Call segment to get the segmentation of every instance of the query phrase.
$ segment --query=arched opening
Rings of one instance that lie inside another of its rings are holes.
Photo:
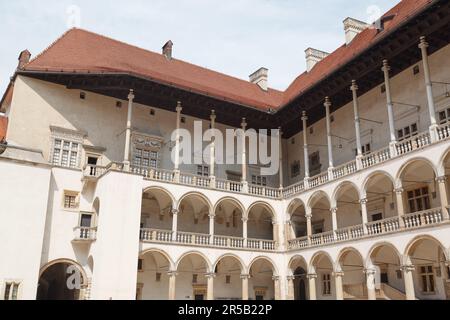
[[[142,253],[139,258],[138,265],[137,287],[136,294],[136,300],[167,300],[169,293],[169,276],[168,274],[171,269],[171,264],[166,254],[159,251],[153,250]]]
[[[290,223],[291,221],[290,228],[287,230],[288,234],[288,240],[296,239],[308,236],[307,235],[307,229],[306,212],[305,207],[302,201],[295,199],[288,208],[288,212],[290,216]]]
[[[450,200],[450,191],[448,186],[450,174],[450,150],[445,157],[443,162],[443,166],[445,178],[444,182],[446,191],[447,198],[447,202],[449,198]]]
[[[379,221],[395,217],[398,215],[397,210],[393,180],[385,173],[377,172],[368,179],[365,185],[365,191],[366,195],[368,220],[369,224],[375,223]]]
[[[203,234],[209,234],[209,216],[211,212],[211,208],[209,203],[206,198],[199,194],[189,194],[182,199],[179,205],[178,224],[178,231],[183,232]]]
[[[405,287],[401,267],[400,256],[397,250],[391,244],[383,243],[375,246],[370,253],[368,267],[375,271],[375,284],[376,296],[378,300],[383,300],[387,299],[392,300],[406,300],[405,291]]]
[[[243,215],[243,210],[241,205],[236,201],[232,199],[224,199],[217,204],[215,211],[215,229],[214,231],[216,235],[236,237],[243,237],[243,225],[242,221]]]
[[[156,188],[146,190],[143,194],[142,200],[141,219],[141,228],[146,229],[172,230],[173,212],[172,214],[173,203],[172,198],[166,191]]]
[[[368,297],[366,281],[364,270],[364,262],[362,257],[359,252],[354,249],[346,249],[340,254],[338,262],[340,269],[343,273],[343,287],[344,299],[349,300],[366,300]]]
[[[69,261],[62,261],[60,262],[50,263],[46,268],[45,266],[40,275],[38,285],[37,296],[36,300],[65,300],[69,301],[82,299],[81,290],[85,285],[86,277],[81,267],[81,266]]]
[[[273,240],[274,238],[273,228],[274,214],[270,208],[270,207],[262,203],[258,203],[251,207],[248,214],[248,238],[253,239],[269,240]]]
[[[333,275],[334,272],[333,263],[331,259],[328,254],[322,252],[317,254],[311,261],[311,265],[313,273],[317,274],[316,285],[316,290],[317,300],[334,300],[336,297],[335,283]]]
[[[206,276],[209,272],[209,264],[202,255],[196,253],[192,253],[183,257],[178,264],[176,282],[176,300],[207,300],[207,280]]]
[[[294,291],[293,289],[294,296],[294,300],[307,300],[308,296],[308,290],[307,267],[306,263],[304,259],[300,257],[296,257],[291,261],[290,267],[292,274],[294,278],[293,283]]]
[[[274,278],[275,274],[275,268],[272,262],[265,258],[258,258],[252,262],[249,272],[250,276],[249,285],[249,300],[275,300],[275,282]]]
[[[440,242],[433,238],[429,237],[419,237],[410,244],[407,249],[406,255],[408,258],[408,263],[410,263],[414,266],[413,277],[415,296],[421,300],[445,300],[449,298],[447,295],[449,286],[447,282],[448,276],[445,264],[446,258],[445,253],[445,249]]]
[[[312,218],[312,234],[320,234],[333,231],[333,228],[331,214],[331,206],[328,196],[323,192],[319,191],[312,196],[309,202],[309,207],[311,208]]]
[[[233,256],[225,256],[218,261],[215,267],[214,294],[214,300],[242,300],[242,284],[241,275],[244,273],[243,268],[241,261],[237,258]]]
[[[360,203],[360,197],[357,188],[351,183],[344,183],[339,186],[336,192],[335,196],[337,208],[337,224],[338,229],[354,226],[361,226],[361,231],[363,231],[362,224],[361,210]]]
[[[403,190],[402,196],[404,205],[405,213],[413,213],[426,211],[435,208],[440,208],[441,204],[438,195],[438,190],[435,171],[431,164],[427,161],[418,159],[411,162],[401,170],[400,179]]]

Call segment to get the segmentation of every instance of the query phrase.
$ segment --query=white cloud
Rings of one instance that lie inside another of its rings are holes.
[[[4,89],[17,64],[17,57],[20,51],[27,47],[35,56],[65,31],[67,19],[66,10],[71,5],[77,5],[81,10],[81,27],[154,51],[160,51],[161,46],[169,39],[175,41],[174,55],[180,59],[244,79],[259,67],[264,66],[270,69],[270,86],[283,90],[305,69],[304,50],[310,46],[327,51],[333,51],[345,41],[342,22],[348,15],[366,21],[371,18],[366,9],[376,4],[384,12],[397,3],[397,0],[361,0],[357,1],[341,0],[230,0],[226,1],[212,0],[135,0],[115,2],[103,0],[91,1],[84,0],[60,1],[17,0],[0,2],[0,20],[2,24],[0,35],[2,42],[0,65],[0,90]]]

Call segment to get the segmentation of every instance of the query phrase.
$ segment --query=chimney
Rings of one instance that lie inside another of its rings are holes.
[[[162,49],[162,53],[168,60],[172,60],[172,53],[173,43],[170,39],[163,47]]]
[[[249,81],[254,84],[257,84],[262,90],[267,91],[268,89],[268,69],[263,67],[262,67],[255,72],[249,76]]]
[[[16,68],[20,69],[24,69],[23,68],[27,63],[29,63],[31,57],[31,53],[27,50],[25,50],[21,52],[18,59],[19,60],[18,67]]]
[[[311,48],[307,48],[309,49],[305,50],[306,58],[307,72],[310,72],[316,64],[325,58],[329,55],[329,53],[315,49]]]
[[[370,26],[366,23],[359,20],[348,17],[343,21],[344,25],[346,44],[349,45],[356,36],[364,30]]]

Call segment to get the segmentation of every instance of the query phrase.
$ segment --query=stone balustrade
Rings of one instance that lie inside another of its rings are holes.
[[[91,242],[96,240],[96,228],[86,227],[77,227],[75,228],[74,229],[74,242]]]

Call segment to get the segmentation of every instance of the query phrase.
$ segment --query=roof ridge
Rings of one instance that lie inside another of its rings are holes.
[[[91,34],[92,35],[101,37],[105,39],[137,49],[149,53],[160,56],[164,56],[163,55],[151,50],[132,44],[126,42],[121,40],[115,39],[109,36],[81,28],[73,28],[65,33],[67,33],[72,30],[76,30]],[[177,58],[174,58],[171,60],[181,63],[187,64],[194,67],[203,69],[217,74],[223,76],[227,78],[231,78],[247,83],[252,83],[241,78],[234,76],[215,70]],[[285,90],[280,90],[273,88],[268,89],[280,93],[285,93]],[[62,36],[61,38],[65,35]]]

